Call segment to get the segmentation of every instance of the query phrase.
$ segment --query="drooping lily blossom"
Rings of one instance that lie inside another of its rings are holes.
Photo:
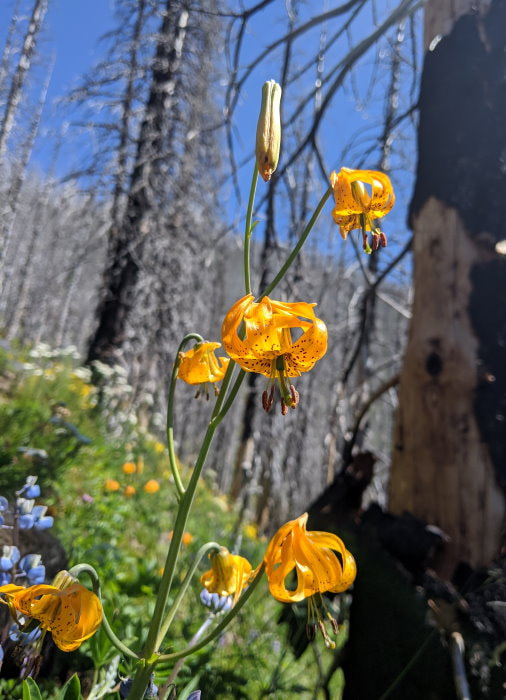
[[[228,312],[222,324],[222,339],[225,350],[245,371],[261,373],[270,379],[270,391],[264,392],[263,400],[264,408],[268,411],[273,404],[274,382],[278,382],[282,399],[282,412],[286,413],[286,406],[296,407],[298,401],[298,394],[286,379],[295,377],[312,369],[315,363],[327,352],[327,329],[324,322],[315,316],[313,308],[315,304],[303,302],[286,303],[273,300],[266,296],[258,302],[254,302],[254,296],[250,294],[237,301]],[[302,332],[296,340],[292,336],[292,330]],[[240,331],[242,324],[244,332]]]
[[[214,353],[217,348],[221,347],[221,344],[216,342],[206,342],[195,345],[192,349],[180,354],[178,377],[190,385],[203,384],[208,382],[213,383],[223,380],[229,362],[229,358],[216,358]]]
[[[226,547],[221,547],[218,551],[210,554],[211,568],[201,576],[201,582],[205,589],[210,593],[216,593],[220,596],[225,596],[234,595],[233,605],[237,600],[250,579],[252,574],[252,567],[248,560],[238,555],[232,555]]]
[[[386,245],[386,236],[374,224],[375,219],[381,218],[390,212],[395,202],[395,197],[390,179],[387,175],[381,172],[368,170],[355,170],[343,167],[338,173],[334,171],[330,176],[330,181],[334,192],[335,204],[332,214],[335,222],[339,227],[341,236],[346,240],[348,233],[352,230],[357,229],[362,231],[364,250],[370,252]],[[368,244],[367,231],[372,233],[372,249]],[[370,193],[366,187],[370,186]]]
[[[265,568],[271,594],[281,602],[298,602],[315,594],[327,592],[337,593],[342,592],[351,586],[356,576],[355,560],[339,537],[331,533],[306,530],[308,514],[307,513],[283,525],[274,536],[269,544],[264,557]],[[286,587],[285,580],[294,569],[297,576],[297,585],[293,590]],[[338,553],[339,557],[334,552]]]
[[[102,621],[102,607],[99,599],[94,593],[81,585],[66,572],[58,574],[62,587],[42,584],[26,587],[10,584],[0,587],[0,601],[9,605],[13,617],[17,620],[17,613],[38,621],[41,629],[50,632],[56,645],[63,651],[73,651],[96,632]]]

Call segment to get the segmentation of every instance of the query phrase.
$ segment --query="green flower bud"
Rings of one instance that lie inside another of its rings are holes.
[[[262,90],[262,103],[257,126],[256,143],[256,156],[258,169],[261,176],[265,182],[269,181],[272,174],[276,169],[278,163],[281,139],[281,122],[280,113],[281,87],[273,79],[264,83]]]

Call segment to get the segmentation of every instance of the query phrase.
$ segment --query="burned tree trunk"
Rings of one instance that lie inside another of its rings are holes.
[[[34,4],[30,21],[24,39],[17,66],[13,76],[8,95],[4,114],[0,122],[0,159],[4,157],[7,141],[11,132],[17,108],[21,99],[24,84],[26,76],[31,64],[31,60],[35,49],[36,41],[37,36],[41,29],[45,14],[47,10],[48,0],[37,0]]]
[[[108,264],[105,274],[103,300],[98,311],[98,325],[88,351],[88,361],[98,359],[109,363],[116,359],[123,343],[128,316],[131,310],[142,259],[143,243],[152,230],[156,199],[160,189],[159,163],[165,142],[165,133],[177,82],[177,73],[181,60],[186,33],[188,13],[184,3],[167,1],[159,34],[152,72],[151,85],[137,143],[136,159],[131,175],[124,218],[121,227],[111,227]]]
[[[499,553],[505,513],[506,449],[506,264],[502,240],[506,239],[506,130],[503,123],[506,112],[506,0],[476,3],[434,0],[427,2],[425,25],[426,54],[420,94],[419,155],[416,185],[409,216],[414,230],[414,305],[409,341],[400,383],[400,405],[396,429],[389,506],[395,514],[407,509],[418,517],[443,529],[450,538],[438,571],[448,578],[460,561],[476,566],[489,563]]]

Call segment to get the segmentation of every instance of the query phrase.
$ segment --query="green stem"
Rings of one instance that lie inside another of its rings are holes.
[[[203,638],[196,644],[181,651],[170,654],[162,654],[158,657],[157,662],[166,661],[174,661],[178,659],[192,654],[199,650],[218,637],[221,633],[236,616],[240,610],[251,596],[256,588],[264,572],[264,564],[262,563],[258,570],[256,575],[252,582],[233,608],[226,614],[220,622],[209,635]]]
[[[144,657],[149,659],[157,649],[161,624],[174,575],[181,542],[200,476],[217,427],[225,415],[224,409],[217,416],[217,407],[222,396],[220,395],[216,403],[212,418],[209,424],[205,435],[188,485],[180,500],[172,537],[168,552],[157,598],[146,641]],[[234,387],[236,393],[238,388]]]
[[[213,412],[213,416],[211,420],[211,423],[216,426],[220,423],[230,408],[234,400],[246,374],[245,370],[241,369],[236,379],[234,384],[224,402],[223,407],[220,406],[220,410],[215,415]]]
[[[202,343],[203,339],[199,334],[191,333],[184,337],[179,346],[173,366],[169,388],[167,408],[167,425],[166,429],[169,461],[171,471],[177,491],[178,502],[180,500],[185,490],[178,470],[174,442],[174,420],[173,411],[175,390],[179,365],[179,356],[189,341],[194,340],[198,343]]]
[[[246,294],[251,294],[250,269],[250,241],[253,229],[251,224],[252,214],[258,177],[258,167],[255,159],[255,161],[247,209],[245,226],[244,245],[244,277]]]
[[[145,691],[150,681],[156,662],[152,662],[150,663],[144,660],[141,660],[138,665],[137,671],[131,688],[130,689],[128,695],[128,700],[140,700],[144,698]]]
[[[226,393],[234,372],[236,364],[231,358],[225,374],[225,375],[221,383],[220,391],[215,404],[212,415],[211,421],[220,413],[221,409],[226,397]]]
[[[283,278],[297,256],[305,242],[308,236],[315,224],[325,204],[333,191],[332,187],[330,186],[322,197],[315,210],[311,218],[296,244],[283,265],[273,280],[262,292],[256,300],[258,302],[265,296],[267,296],[279,283]]]
[[[188,571],[182,584],[180,590],[163,623],[161,626],[157,642],[157,647],[159,647],[163,641],[178,609],[180,604],[193,577],[197,568],[204,556],[214,550],[219,551],[220,545],[214,542],[209,542],[201,547],[198,551],[194,561],[191,567]]]
[[[87,573],[92,583],[93,590],[102,603],[100,580],[97,572],[91,565],[85,564],[80,564],[70,568],[69,573],[77,579],[81,573]],[[134,659],[139,659],[138,655],[134,652],[120,640],[118,638],[113,631],[107,618],[103,610],[103,616],[102,625],[109,639],[115,647],[125,655]]]

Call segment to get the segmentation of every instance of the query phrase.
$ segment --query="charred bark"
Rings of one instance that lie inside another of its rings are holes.
[[[137,281],[142,263],[144,241],[152,232],[156,197],[160,193],[159,168],[160,157],[165,143],[165,132],[177,81],[177,73],[181,59],[186,33],[188,14],[185,3],[174,3],[167,0],[158,40],[153,66],[150,90],[137,142],[137,153],[130,180],[124,219],[121,227],[111,226],[108,262],[104,277],[104,289],[103,300],[98,311],[98,325],[88,351],[88,362],[98,359],[109,364],[117,359],[124,341],[127,320],[132,309]]]
[[[417,516],[442,528],[451,538],[438,570],[448,578],[460,560],[473,566],[490,563],[499,552],[505,511],[506,461],[506,370],[503,358],[506,329],[506,259],[495,245],[506,238],[506,171],[504,167],[506,95],[506,42],[503,28],[506,22],[506,0],[493,0],[490,7],[461,16],[457,21],[449,11],[443,24],[440,3],[428,3],[426,23],[428,51],[426,55],[420,94],[419,155],[416,185],[409,216],[414,230],[414,276],[415,296],[410,336],[400,383],[400,406],[396,428],[389,504],[397,514],[407,508]],[[432,38],[435,31],[448,31],[447,36]]]

